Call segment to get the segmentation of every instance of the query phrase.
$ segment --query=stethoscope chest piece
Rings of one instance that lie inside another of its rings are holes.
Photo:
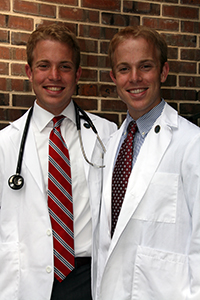
[[[8,184],[10,187],[11,188],[14,190],[18,190],[22,188],[24,184],[24,180],[22,176],[18,174],[14,174],[16,175],[12,175],[8,180]]]

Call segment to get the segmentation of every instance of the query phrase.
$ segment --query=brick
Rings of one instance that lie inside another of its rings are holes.
[[[136,16],[123,15],[119,14],[106,13],[102,13],[102,23],[107,25],[114,26],[123,26],[121,27],[130,26],[136,26],[140,24],[140,17]]]
[[[98,89],[96,84],[79,84],[79,89],[78,94],[82,96],[98,96]]]
[[[170,88],[172,89],[162,89],[161,92],[162,96],[167,100],[174,100],[172,101],[180,100],[187,101],[185,100],[195,101],[196,99],[196,92],[195,90],[179,89],[174,89]]]
[[[95,55],[85,54],[81,54],[81,66],[90,67],[97,67],[98,63],[98,57]]]
[[[78,98],[74,98],[75,102],[83,109],[88,111],[89,110],[97,110],[98,108],[98,103],[96,99],[80,98],[80,97]]]
[[[80,31],[79,33],[81,37],[89,37],[95,39],[109,39],[113,37],[113,36],[117,31],[116,29],[103,27],[96,26],[82,25],[81,23],[80,27]]]
[[[5,15],[0,15],[0,27],[2,27],[6,28],[7,26],[7,16]]]
[[[196,73],[196,63],[183,62],[177,61],[169,61],[170,71],[170,72],[181,73],[185,73],[192,74]]]
[[[110,0],[102,1],[86,0],[82,0],[82,7],[87,8],[91,8],[101,10],[107,10],[116,11],[120,11],[121,1],[122,0]]]
[[[50,5],[39,4],[38,7],[38,13],[36,13],[42,16],[47,17],[56,18],[56,6]]]
[[[0,120],[10,121],[14,121],[23,115],[26,111],[27,110],[20,109],[22,110],[9,108],[7,109],[0,109]]]
[[[199,0],[181,0],[181,2],[179,3],[186,5],[197,5],[199,8]]]
[[[189,32],[191,35],[191,33],[195,33],[199,34],[200,30],[200,22],[182,21],[181,24],[181,31],[184,32]]]
[[[112,82],[112,80],[110,76],[110,71],[106,71],[102,70],[100,72],[100,81],[103,82],[101,81],[106,82]]]
[[[199,12],[197,8],[187,7],[176,6],[172,6],[164,5],[163,8],[163,16],[168,16],[176,18],[179,18],[184,19],[182,18],[191,19],[198,19],[198,16]]]
[[[24,30],[33,31],[34,27],[33,29],[34,24],[33,19],[20,17],[14,16],[8,16],[8,27],[12,29],[20,29]]]
[[[69,5],[76,6],[78,5],[78,0],[43,0],[43,2],[48,2],[56,4],[56,5],[59,4]]]
[[[81,76],[80,81],[97,81],[97,71],[95,70],[86,69],[82,69],[82,73]]]
[[[197,39],[196,41],[196,36],[192,35],[173,34],[164,33],[161,35],[163,35],[168,45],[172,46],[181,47],[196,47]]]
[[[168,47],[168,59],[178,59],[178,48],[170,47]]]
[[[103,68],[110,68],[110,64],[108,56],[99,56],[98,59],[98,67]]]
[[[0,58],[3,59],[10,59],[10,48],[8,47],[4,47],[0,46]]]
[[[177,20],[170,19],[166,19],[148,18],[143,18],[143,25],[147,26],[148,27],[153,28],[157,30],[175,31],[178,31],[179,29],[179,21]]]
[[[25,65],[24,64],[20,64],[12,63],[11,66],[11,75],[18,76],[26,76],[25,67]]]
[[[200,112],[200,104],[183,103],[182,103],[180,105],[180,113],[183,114],[191,114],[195,115],[195,114]]]
[[[0,94],[0,105],[3,106],[4,105],[5,106],[9,105],[9,94],[1,93]]]
[[[10,31],[2,30],[0,30],[0,42],[3,43],[9,43],[10,41]]]
[[[11,54],[12,60],[21,60],[26,61],[26,49],[24,48],[11,48]]]
[[[199,77],[197,76],[180,76],[179,79],[179,85],[182,87],[194,87],[199,88],[200,86],[200,75]]]
[[[36,15],[38,11],[38,4],[32,1],[33,2],[25,1],[17,0],[13,0],[13,11],[15,12],[29,14]]]
[[[0,74],[3,75],[9,75],[9,64],[8,63],[0,62]]]
[[[151,1],[153,0],[148,0],[146,1],[152,2],[156,2],[167,3],[171,3],[175,4],[179,3],[179,0],[158,0],[160,1],[155,0]]]
[[[82,21],[83,22],[95,22],[95,23],[99,22],[99,12],[95,11],[90,11],[81,9],[65,7],[61,7],[59,10],[59,16],[61,19],[77,21],[78,22]]]
[[[14,4],[13,8],[14,12],[18,12],[23,13],[30,15],[39,15],[47,17],[56,17],[56,7],[52,5],[41,4],[32,2],[18,0],[14,0]]]
[[[181,59],[184,60],[200,61],[200,50],[198,49],[181,49]]]
[[[11,89],[12,91],[25,92],[30,92],[32,91],[32,87],[30,82],[28,81],[30,80],[16,79],[11,79],[11,84],[10,82]]]
[[[11,39],[12,45],[26,45],[29,37],[31,35],[26,33],[20,32],[12,32]]]
[[[86,52],[97,53],[98,51],[98,42],[93,40],[83,39],[79,39],[79,44],[82,52]]]
[[[26,107],[28,108],[32,106],[34,102],[35,98],[35,96],[33,95],[16,95],[14,94],[12,99],[12,103],[14,107],[18,106],[19,107]]]
[[[178,76],[174,75],[169,74],[165,82],[161,84],[163,85],[161,86],[165,86],[174,87],[177,85],[177,77]]]
[[[0,10],[3,11],[9,11],[10,9],[10,0],[1,0]]]
[[[0,91],[7,91],[7,80],[4,78],[0,78]]]
[[[108,54],[109,42],[102,41],[104,42],[100,42],[100,52],[103,54]]]
[[[101,86],[100,84],[99,92],[100,96],[105,98],[109,97],[110,98],[118,98],[118,96],[117,92],[116,87],[115,85],[103,84]]]
[[[123,4],[123,11],[125,12],[137,14],[143,14],[154,15],[159,16],[160,14],[160,6],[159,4],[155,4],[147,2],[131,1],[124,1]]]
[[[102,99],[101,104],[102,111],[106,111],[119,112],[125,112],[127,111],[127,107],[125,103],[123,101],[119,100],[103,100]]]

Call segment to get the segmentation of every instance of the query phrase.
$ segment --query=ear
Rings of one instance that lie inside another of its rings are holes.
[[[29,64],[26,64],[25,66],[25,70],[28,77],[30,81],[31,83],[32,81],[32,72],[31,68]]]
[[[116,84],[116,79],[114,74],[112,70],[110,72],[110,76],[113,82]]]
[[[166,81],[169,71],[169,65],[166,61],[165,63],[162,70],[161,75],[161,83],[164,83]]]
[[[82,73],[82,69],[83,68],[79,67],[76,73],[76,85],[78,81],[79,80]]]

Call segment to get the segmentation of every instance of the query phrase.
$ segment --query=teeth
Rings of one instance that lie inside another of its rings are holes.
[[[47,87],[48,90],[53,91],[60,91],[61,89],[61,87]]]
[[[133,90],[128,91],[133,94],[134,94],[140,93],[146,90],[144,89],[137,89]]]

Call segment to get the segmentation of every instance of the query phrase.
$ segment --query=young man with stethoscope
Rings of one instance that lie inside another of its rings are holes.
[[[82,142],[87,158],[94,166],[85,161],[82,153],[77,130],[77,115],[80,111],[71,99],[78,81],[81,75],[80,58],[80,50],[75,36],[62,25],[51,25],[40,27],[31,34],[27,46],[27,59],[26,72],[33,86],[36,98],[33,108],[22,117],[0,132],[0,264],[1,268],[0,277],[0,300],[12,299],[17,300],[83,299],[87,300],[91,299],[91,257],[93,257],[93,236],[97,234],[98,215],[100,200],[104,144],[112,132],[116,130],[116,125],[106,120],[93,115],[82,112],[79,118]],[[53,126],[52,118],[61,114],[65,117],[60,127],[62,136],[67,146],[70,158],[74,220],[74,239],[75,267],[67,277],[61,282],[54,278],[54,252],[53,235],[47,200],[48,186],[48,164],[49,136]],[[89,128],[94,125],[98,136]],[[22,150],[23,154],[18,161],[18,155]],[[17,162],[19,162],[19,167],[15,173]],[[25,124],[27,125],[23,136]],[[28,123],[26,120],[29,112]],[[100,136],[102,141],[98,142]]]

